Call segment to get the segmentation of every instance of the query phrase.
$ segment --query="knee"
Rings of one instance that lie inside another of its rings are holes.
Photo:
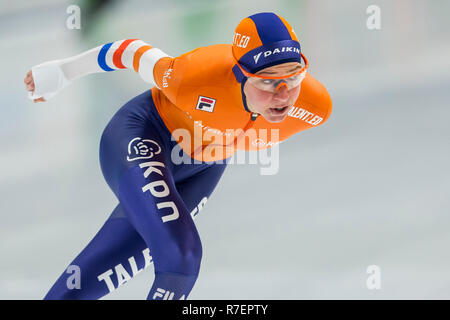
[[[183,249],[180,255],[182,260],[181,259],[181,264],[183,267],[183,269],[187,269],[189,270],[187,274],[193,274],[198,275],[201,263],[202,257],[202,246],[200,240],[198,239],[195,243],[187,248]]]
[[[160,272],[169,272],[178,273],[186,275],[198,275],[202,257],[202,246],[198,234],[190,239],[185,239],[182,241],[173,242],[162,251],[164,251],[162,255],[157,257],[153,256],[155,268],[155,271]]]

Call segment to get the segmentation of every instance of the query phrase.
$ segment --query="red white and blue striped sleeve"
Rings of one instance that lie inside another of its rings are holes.
[[[131,69],[137,72],[145,82],[158,87],[154,78],[153,70],[156,64],[161,58],[168,57],[172,58],[159,49],[151,46],[139,39],[124,39],[99,46],[75,56],[63,59],[49,61],[31,68],[35,84],[35,91],[29,94],[29,99],[35,99],[41,97],[48,99],[72,82],[73,80],[92,73],[107,72],[122,69]]]
[[[64,73],[69,80],[75,79],[90,73],[114,71],[120,69],[131,69],[137,72],[144,81],[156,85],[153,76],[153,69],[157,61],[162,58],[169,56],[159,49],[151,46],[139,39],[125,39],[102,45],[74,57],[63,60],[62,68]]]
[[[137,72],[147,82],[154,84],[156,84],[153,77],[153,68],[158,60],[164,57],[170,57],[158,48],[155,48],[138,39],[126,39],[113,42],[104,45],[98,50],[97,61],[99,67],[104,71],[113,71],[119,69],[131,69]]]

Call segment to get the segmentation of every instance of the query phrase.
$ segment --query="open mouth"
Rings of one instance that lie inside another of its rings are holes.
[[[283,106],[285,107],[280,107],[270,108],[271,112],[276,115],[281,115],[285,113],[287,111],[289,107],[287,106]]]

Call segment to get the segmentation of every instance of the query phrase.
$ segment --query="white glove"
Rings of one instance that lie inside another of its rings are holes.
[[[31,69],[35,87],[34,93],[29,92],[28,95],[29,99],[34,100],[42,97],[46,100],[48,100],[54,96],[58,92],[71,83],[71,81],[66,78],[60,66],[62,62],[59,60],[55,60],[46,62],[39,65],[35,66]]]

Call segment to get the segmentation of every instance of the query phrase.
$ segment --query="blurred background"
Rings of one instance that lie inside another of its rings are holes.
[[[261,176],[258,165],[230,165],[206,206],[195,220],[203,245],[203,257],[200,275],[189,298],[194,299],[450,299],[450,171],[449,127],[450,49],[450,2],[445,0],[357,0],[232,0],[108,1],[16,0],[0,2],[0,213],[0,299],[42,299],[53,283],[102,226],[117,202],[102,176],[98,160],[98,150],[101,133],[113,114],[126,102],[149,88],[133,71],[125,70],[88,76],[73,83],[47,103],[33,104],[27,97],[23,79],[32,66],[50,60],[72,56],[102,44],[126,38],[139,38],[173,56],[207,45],[232,42],[234,29],[241,19],[257,12],[272,11],[286,18],[295,29],[310,64],[309,72],[326,86],[333,99],[333,112],[327,123],[315,129],[302,132],[280,145],[280,169],[277,175]],[[145,299],[153,281],[152,266],[104,299]],[[368,5],[377,5],[381,10],[381,30],[371,30],[366,26]],[[366,285],[369,265],[378,265],[381,271],[381,289],[370,291]],[[65,22],[71,14],[66,11],[71,4],[81,8],[81,29],[68,29]]]

